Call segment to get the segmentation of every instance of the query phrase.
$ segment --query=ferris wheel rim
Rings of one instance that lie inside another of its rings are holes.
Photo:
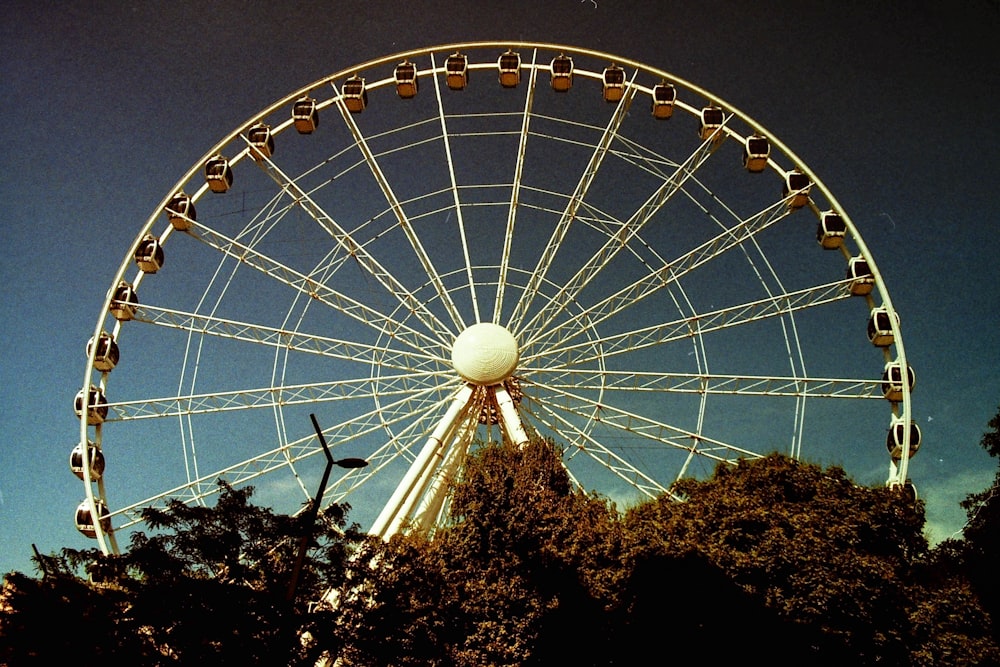
[[[167,194],[143,227],[116,273],[94,332],[95,339],[106,330],[107,313],[112,303],[114,286],[124,281],[130,267],[133,249],[152,232],[164,209],[174,195],[196,179],[198,172],[209,159],[237,141],[247,129],[283,108],[296,99],[324,86],[332,86],[336,94],[326,105],[342,104],[342,98],[335,82],[356,73],[406,60],[460,51],[474,51],[492,49],[515,49],[564,53],[612,62],[662,78],[715,103],[737,117],[755,132],[765,135],[791,164],[787,171],[795,169],[807,175],[812,185],[843,218],[849,234],[858,251],[869,263],[875,288],[881,298],[880,305],[888,311],[893,335],[894,358],[904,369],[908,367],[896,312],[891,303],[888,290],[871,254],[857,228],[826,186],[788,147],[745,114],[715,95],[665,71],[631,60],[599,51],[556,44],[517,41],[513,42],[488,41],[484,42],[460,42],[406,51],[382,57],[333,73],[287,95],[255,115],[210,149],[181,179]],[[84,465],[84,481],[86,497],[95,516],[99,503],[107,504],[103,479],[91,480],[88,466]],[[82,414],[80,418],[81,444],[90,443],[90,428],[94,425],[95,437],[99,447],[103,437],[101,424],[88,424],[89,393],[83,390]],[[910,387],[907,382],[902,382],[899,418],[905,423],[911,422]],[[96,522],[98,546],[104,551],[117,551],[113,531],[103,532],[100,522]],[[94,384],[96,350],[87,356],[84,389]],[[905,446],[899,469],[901,480],[905,480],[909,449]],[[435,67],[428,72],[421,71],[421,76],[434,76],[435,82],[444,69]],[[207,183],[190,196],[196,201],[208,191]],[[169,224],[159,238],[163,242],[174,233]],[[132,284],[137,289],[146,274],[140,270]],[[119,320],[112,325],[111,335],[116,338],[122,326]],[[107,372],[103,372],[96,386],[106,389]],[[545,71],[546,66],[533,64],[531,72]],[[467,261],[471,289],[475,289],[471,273],[472,265]],[[247,158],[249,147],[232,162]],[[481,63],[479,68],[486,69],[489,63]],[[903,439],[910,437],[907,430]]]

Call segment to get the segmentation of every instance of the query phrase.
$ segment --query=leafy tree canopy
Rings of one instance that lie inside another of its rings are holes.
[[[449,524],[429,535],[412,532],[389,540],[363,539],[346,526],[345,507],[331,506],[314,530],[297,600],[287,600],[288,583],[306,526],[301,518],[278,515],[250,504],[251,492],[222,485],[215,507],[191,507],[178,502],[145,515],[152,532],[136,534],[126,554],[108,558],[92,549],[39,558],[47,574],[39,581],[16,573],[6,576],[0,616],[0,664],[33,665],[72,660],[79,664],[313,664],[322,654],[349,666],[616,665],[672,660],[720,663],[753,659],[772,665],[1000,665],[985,579],[990,543],[985,532],[929,550],[922,534],[923,508],[890,489],[859,487],[838,468],[824,469],[776,455],[719,467],[709,479],[678,482],[671,495],[642,503],[621,512],[605,498],[574,489],[555,443],[536,439],[525,446],[483,445],[472,454],[454,485]],[[308,601],[327,601],[311,612]]]
[[[15,573],[5,579],[5,597],[8,609],[0,618],[0,663],[22,665],[59,663],[70,658],[77,664],[239,664],[243,665],[314,664],[317,654],[330,646],[319,643],[304,647],[299,635],[307,629],[316,637],[333,638],[331,613],[308,614],[308,601],[317,599],[329,587],[340,583],[350,548],[359,538],[352,529],[344,533],[346,506],[330,506],[312,532],[311,551],[300,581],[301,599],[287,600],[292,566],[306,528],[300,518],[280,515],[250,503],[252,488],[236,490],[220,481],[220,494],[214,507],[190,506],[175,500],[163,509],[148,509],[143,516],[153,533],[134,533],[129,550],[120,556],[105,556],[97,550],[64,550],[61,557],[44,557],[47,575],[39,582]],[[93,584],[78,575],[87,573]]]

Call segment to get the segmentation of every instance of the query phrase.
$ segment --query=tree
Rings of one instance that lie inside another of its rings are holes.
[[[991,616],[999,622],[994,625],[994,639],[1000,644],[1000,584],[997,577],[997,564],[1000,560],[1000,468],[998,468],[992,485],[983,491],[969,495],[962,503],[969,519],[963,531],[963,539],[955,555],[960,559],[976,593]],[[1000,457],[1000,407],[988,423],[990,429],[983,434],[980,444],[992,458]]]
[[[236,490],[220,481],[220,493],[215,506],[191,506],[172,500],[165,509],[147,509],[143,516],[153,533],[135,533],[125,554],[106,556],[95,550],[64,550],[61,558],[50,559],[60,575],[36,583],[20,575],[7,577],[9,611],[0,623],[0,636],[13,655],[38,657],[38,664],[51,664],[56,651],[74,655],[143,656],[129,664],[313,664],[320,653],[333,647],[335,616],[332,612],[310,613],[307,604],[341,582],[352,545],[360,539],[353,528],[345,532],[347,506],[333,505],[323,512],[316,528],[303,525],[301,518],[279,515],[250,503],[252,488]],[[44,613],[60,599],[70,614],[93,620],[101,630],[88,630],[89,637],[53,635],[51,643],[38,640],[53,634]],[[304,567],[297,600],[287,600],[289,580],[301,538],[307,529],[312,533],[312,554]],[[322,640],[304,646],[300,636],[305,631]],[[96,637],[103,645],[92,646]]]
[[[480,447],[468,460],[461,479],[454,484],[450,525],[431,536],[415,534],[394,537],[373,559],[378,562],[378,575],[372,578],[370,587],[344,604],[345,621],[354,639],[342,659],[351,665],[422,664],[469,666],[493,665],[606,664],[615,647],[607,639],[616,578],[621,575],[619,522],[613,506],[604,499],[573,490],[557,449],[550,441],[535,440],[523,447],[496,444]]]
[[[838,468],[826,469],[774,455],[758,460],[744,460],[733,466],[720,465],[711,479],[679,481],[674,491],[686,497],[686,502],[675,502],[665,497],[633,509],[625,520],[632,538],[633,557],[640,563],[652,559],[688,559],[717,569],[739,589],[771,611],[777,620],[811,629],[822,654],[841,654],[849,646],[854,664],[884,662],[902,664],[908,636],[904,579],[912,559],[923,553],[927,545],[921,534],[923,517],[921,507],[906,507],[897,493],[889,489],[871,489],[857,486]]]
[[[710,479],[679,482],[673,492],[687,498],[683,503],[664,497],[638,505],[621,516],[608,501],[572,489],[553,443],[535,440],[527,446],[491,445],[474,452],[455,487],[450,526],[432,535],[399,536],[370,553],[373,575],[343,599],[344,665],[529,665],[546,664],[605,665],[649,662],[649,656],[716,663],[754,658],[772,665],[891,664],[895,665],[994,664],[998,655],[989,620],[962,575],[937,568],[922,533],[924,510],[893,489],[859,487],[839,468],[824,469],[776,455],[719,467]]]

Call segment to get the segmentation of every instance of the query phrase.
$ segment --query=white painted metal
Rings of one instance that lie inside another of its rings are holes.
[[[880,391],[880,372],[889,361],[908,367],[898,319],[875,261],[850,218],[816,174],[764,128],[725,101],[666,71],[611,54],[550,44],[477,42],[439,46],[391,55],[338,71],[273,103],[208,150],[168,193],[138,234],[110,283],[130,282],[141,298],[131,322],[112,319],[110,289],[93,333],[110,332],[122,350],[115,369],[99,372],[88,354],[83,387],[96,386],[109,398],[106,421],[88,425],[84,400],[79,443],[93,442],[106,457],[108,474],[91,480],[89,460],[82,465],[85,502],[109,506],[114,530],[94,526],[99,549],[117,551],[116,533],[140,522],[142,509],[174,498],[208,503],[219,479],[253,485],[284,512],[310,497],[319,449],[305,414],[320,409],[327,443],[345,456],[365,456],[370,466],[332,478],[325,497],[371,516],[372,533],[387,537],[408,526],[430,531],[447,512],[449,487],[470,448],[501,438],[520,444],[537,434],[559,441],[572,480],[624,503],[668,492],[675,479],[776,450],[838,463],[885,461],[884,432],[891,419],[913,420],[908,383],[888,402]],[[662,80],[676,86],[678,96],[669,122],[629,111]],[[802,241],[825,211],[843,218],[847,231],[839,254]],[[746,175],[737,156],[750,135],[766,135],[772,148],[764,174]],[[288,110],[307,93],[329,119],[309,135],[297,135]],[[135,267],[133,248],[149,234],[162,244],[169,259],[154,277]],[[537,83],[558,53],[573,57],[574,86],[559,94]],[[207,158],[224,155],[235,175],[228,194],[212,194],[201,173]],[[426,84],[413,99],[399,100],[392,69],[402,60],[413,61]],[[873,350],[862,329],[873,308],[889,311],[893,344]],[[469,56],[469,83],[461,92],[441,86],[446,57],[457,50]],[[628,72],[622,100],[610,105],[601,100],[601,71],[613,60]],[[510,47],[521,54],[521,82],[515,89],[496,84],[497,58]],[[355,74],[364,76],[368,102],[362,114],[349,112],[337,86]],[[853,296],[843,268],[857,255],[872,269],[872,294]],[[177,230],[162,210],[182,190],[199,209]],[[723,108],[726,120],[713,138],[697,138],[698,118],[707,104]],[[247,131],[259,122],[269,124],[276,146],[269,156],[253,155]],[[909,428],[900,458],[888,462],[890,486],[908,481]],[[804,208],[802,192],[780,193],[793,169],[811,181]],[[470,346],[464,332],[490,330],[503,341]],[[478,356],[492,345],[506,361]]]

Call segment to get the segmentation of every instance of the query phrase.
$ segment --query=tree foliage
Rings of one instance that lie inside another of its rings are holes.
[[[1000,584],[997,577],[997,564],[1000,560],[1000,468],[998,468],[991,486],[983,491],[971,494],[961,503],[967,513],[968,521],[963,530],[963,540],[947,546],[953,558],[952,567],[961,569],[971,581],[973,589],[987,611],[994,619],[1000,619]],[[1000,458],[1000,407],[988,423],[990,429],[983,434],[980,444],[991,457]],[[1000,643],[1000,627],[994,625],[994,636],[995,642]]]
[[[607,500],[573,491],[552,442],[535,441],[522,449],[500,444],[482,448],[470,460],[463,478],[456,483],[451,526],[434,534],[393,538],[374,558],[379,575],[344,599],[342,623],[354,630],[340,659],[346,665],[532,665],[568,662],[581,665],[642,664],[652,655],[682,660],[723,661],[756,658],[771,664],[988,664],[998,658],[989,620],[961,576],[943,576],[929,564],[922,509],[891,489],[858,487],[839,468],[823,469],[776,456],[719,468],[711,479],[679,483],[675,491],[687,497],[684,503],[663,498],[633,507],[622,517]]]
[[[621,538],[614,508],[605,500],[573,491],[557,450],[550,442],[536,441],[523,448],[484,446],[467,462],[462,480],[455,486],[451,510],[453,525],[430,535],[397,536],[378,553],[379,576],[344,606],[345,624],[356,629],[348,653],[341,657],[349,664],[532,665],[566,661],[587,664],[596,652],[607,656],[616,648],[607,642],[608,604],[621,572]]]
[[[5,596],[9,609],[0,619],[1,664],[53,664],[71,656],[75,664],[175,665],[180,664],[313,664],[320,651],[330,648],[329,642],[303,646],[299,635],[307,629],[316,637],[334,638],[332,613],[309,614],[307,603],[341,581],[350,546],[356,539],[352,532],[344,533],[346,507],[332,505],[312,532],[311,551],[300,582],[301,600],[287,600],[291,571],[305,527],[300,518],[281,515],[250,504],[251,488],[237,490],[223,483],[215,506],[190,506],[176,500],[163,509],[148,509],[144,516],[152,533],[134,533],[129,550],[120,556],[105,556],[96,550],[64,550],[61,558],[46,557],[46,565],[56,571],[37,582],[18,574],[7,576]],[[65,623],[52,624],[54,613],[67,618]]]
[[[776,455],[719,467],[709,479],[682,481],[666,496],[619,511],[608,499],[574,489],[553,442],[536,439],[525,446],[483,445],[471,455],[454,485],[448,525],[430,535],[413,532],[383,541],[346,531],[346,507],[332,506],[316,529],[296,601],[285,599],[304,524],[302,518],[277,515],[250,503],[251,491],[223,487],[215,507],[191,507],[179,502],[145,514],[151,533],[137,533],[125,555],[106,557],[92,550],[39,558],[46,572],[40,581],[16,573],[6,576],[0,619],[0,664],[33,665],[73,660],[76,664],[312,664],[323,655],[344,667],[386,665],[447,667],[644,664],[654,660],[721,663],[753,659],[771,665],[997,665],[1000,660],[990,606],[991,563],[996,551],[992,496],[982,496],[965,541],[950,541],[930,550],[923,536],[923,506],[890,489],[859,487],[839,468],[824,469]],[[313,611],[308,607],[332,587],[337,593]],[[1000,434],[1000,414],[990,425]]]

